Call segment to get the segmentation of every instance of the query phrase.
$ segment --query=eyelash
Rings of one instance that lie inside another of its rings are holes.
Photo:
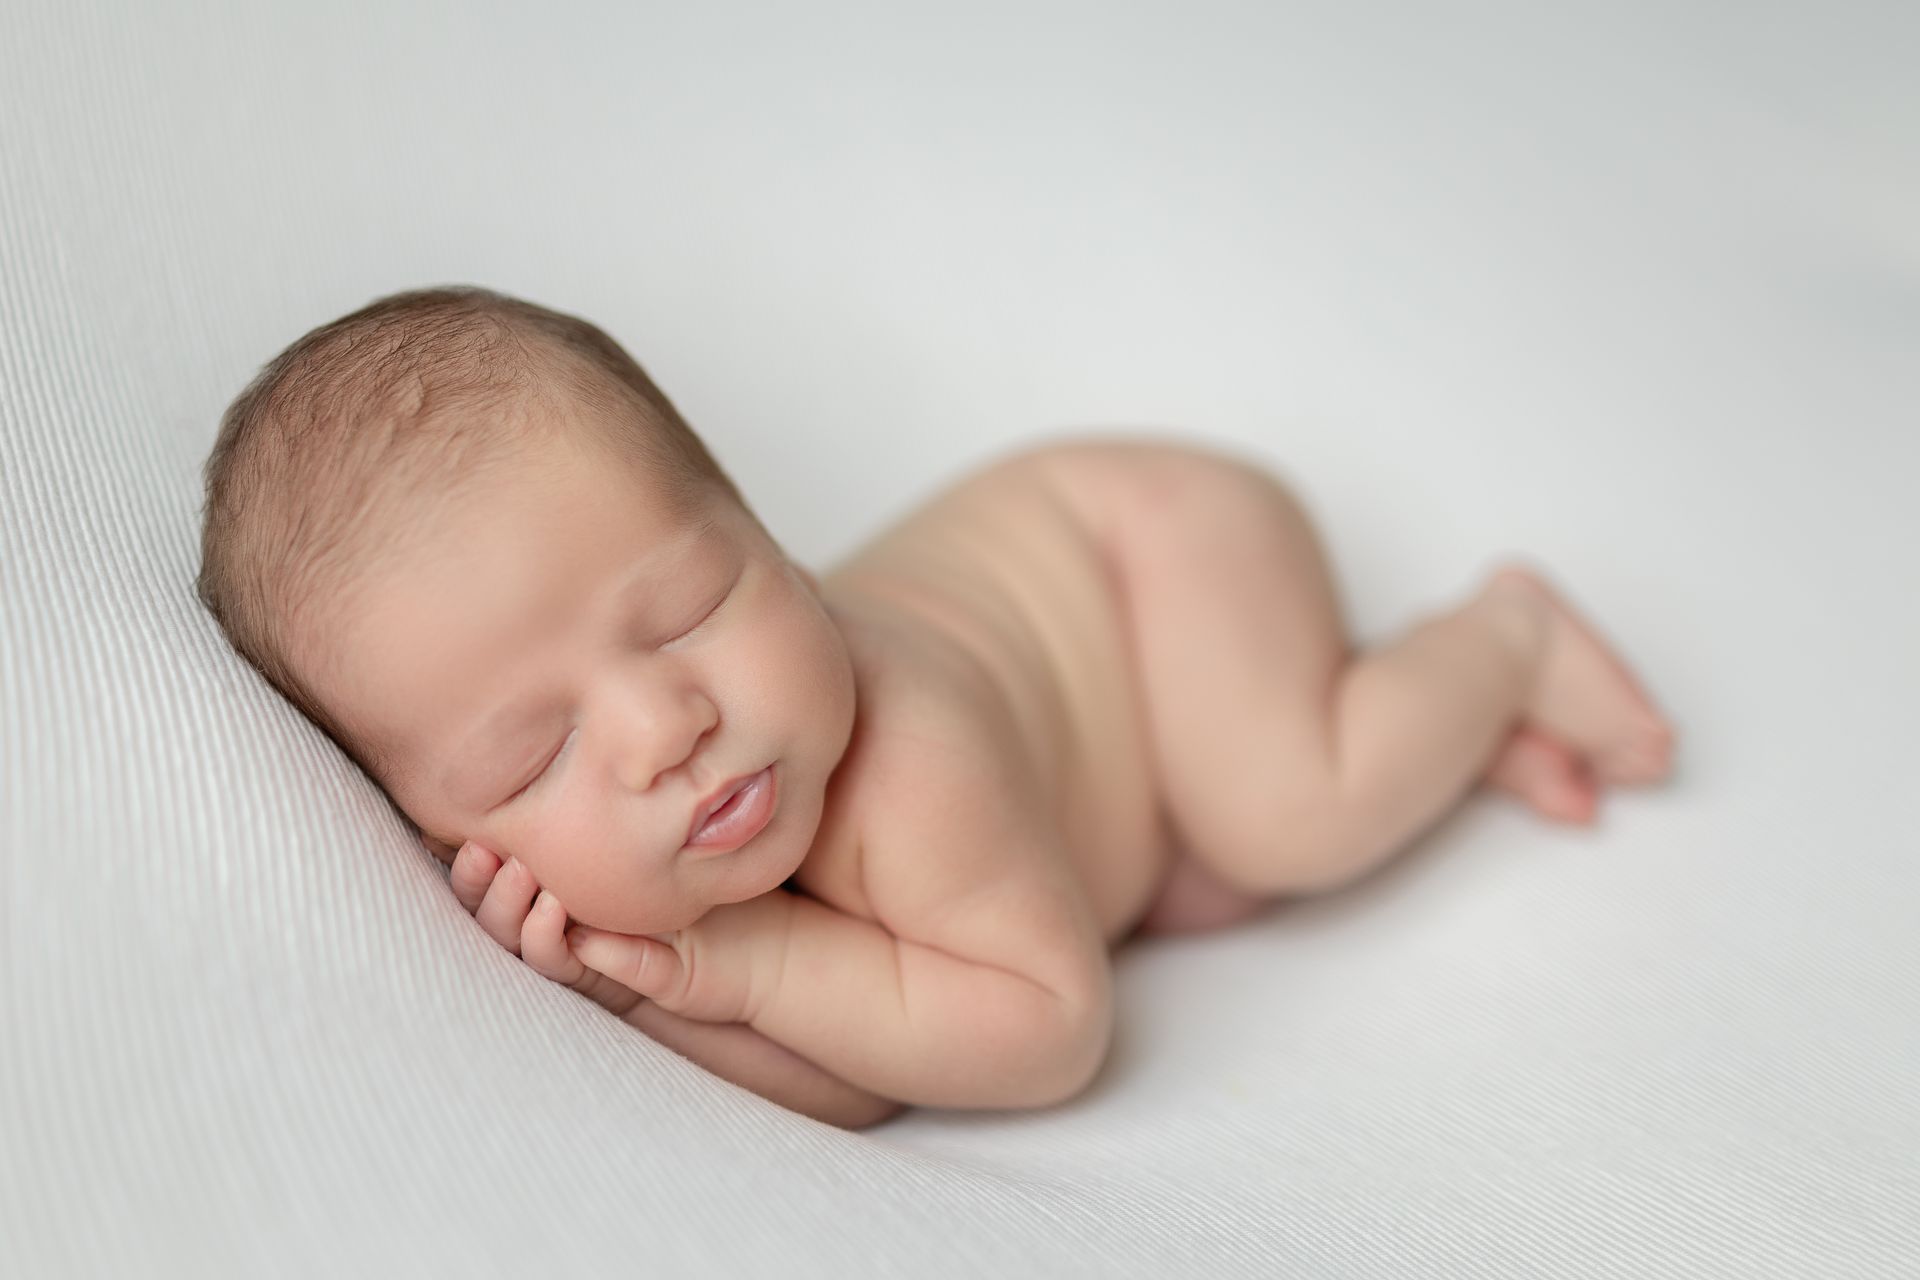
[[[528,781],[500,802],[499,808],[509,804],[534,788],[547,777],[552,765],[565,750],[567,741],[571,740],[571,734],[562,743],[560,749],[546,760]],[[714,606],[707,611],[695,625],[666,642],[671,643],[700,633],[732,595],[732,585],[728,590]]]

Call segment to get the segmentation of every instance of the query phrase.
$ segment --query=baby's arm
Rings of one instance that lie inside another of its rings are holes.
[[[793,1111],[841,1128],[859,1130],[886,1120],[903,1109],[902,1105],[842,1081],[747,1024],[702,1022],[671,1013],[653,1001],[641,999],[622,1019],[709,1071]]]
[[[585,966],[569,952],[562,933],[566,916],[517,860],[503,866],[491,852],[469,842],[456,853],[429,840],[426,846],[450,866],[453,893],[492,937],[550,980],[572,987],[660,1043],[715,1074],[789,1109],[848,1130],[865,1128],[899,1113],[901,1105],[846,1083],[745,1024],[700,1022],[674,1014]]]
[[[811,898],[793,896],[781,981],[754,1012],[749,1024],[850,1082],[910,1104],[947,1107],[1020,1107],[1049,1105],[1079,1092],[1103,1060],[1110,1035],[1110,1005],[1078,983],[1050,985],[1018,967],[1028,956],[1009,949],[1006,967],[949,953],[934,946],[897,937],[875,923],[842,913]],[[1009,921],[1001,934],[1008,939],[1046,937]]]
[[[1046,833],[1003,818],[998,821],[944,820],[919,836],[910,894],[917,904],[912,917],[931,922],[920,938],[901,938],[879,924],[782,890],[711,909],[693,924],[670,934],[631,936],[579,928],[569,935],[577,957],[590,967],[679,1014],[702,1021],[743,1022],[854,1086],[909,1104],[950,1107],[1046,1106],[1077,1093],[1097,1070],[1111,1039],[1111,975],[1106,947],[1090,908],[1064,881],[1064,857],[1035,845]]]

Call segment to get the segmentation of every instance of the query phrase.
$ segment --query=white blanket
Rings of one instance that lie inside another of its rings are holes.
[[[0,1271],[3,1275],[1889,1276],[1920,1269],[1920,853],[1913,835],[1920,465],[1920,11],[1908,4],[1371,6],[803,6],[124,3],[8,0],[0,22],[0,879],[6,923],[0,1062]],[[1502,553],[1536,557],[1610,630],[1681,725],[1680,775],[1667,791],[1614,795],[1594,831],[1553,828],[1483,794],[1378,876],[1231,931],[1122,951],[1116,1051],[1088,1094],[1045,1113],[913,1112],[863,1135],[814,1124],[716,1078],[536,974],[481,934],[383,795],[231,653],[193,598],[201,466],[224,403],[287,341],[383,292],[449,280],[483,283],[591,318],[627,345],[704,435],[771,528],[802,561],[824,567],[966,465],[1058,429],[1126,424],[1253,449],[1296,483],[1320,519],[1364,640],[1460,597]]]

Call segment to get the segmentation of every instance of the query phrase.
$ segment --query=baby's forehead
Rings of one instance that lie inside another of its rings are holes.
[[[669,538],[688,525],[712,522],[715,512],[737,504],[713,485],[690,481],[665,464],[646,460],[577,428],[561,429],[552,424],[498,443],[489,442],[450,464],[444,456],[419,459],[418,465],[396,470],[381,487],[385,490],[380,505],[418,527],[435,527],[476,508],[540,514],[612,507],[646,516],[644,522]]]

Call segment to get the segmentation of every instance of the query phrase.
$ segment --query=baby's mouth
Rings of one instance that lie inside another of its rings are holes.
[[[735,781],[710,809],[703,808],[705,816],[697,814],[684,847],[715,853],[725,852],[738,847],[757,835],[770,819],[777,795],[774,765],[769,765],[757,774]]]

